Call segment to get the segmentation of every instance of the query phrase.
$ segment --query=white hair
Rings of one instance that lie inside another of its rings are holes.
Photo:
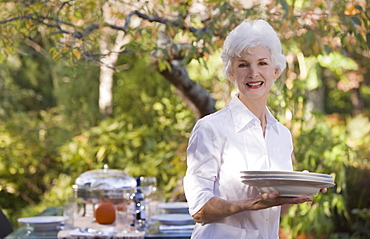
[[[273,64],[277,68],[282,72],[286,66],[286,57],[282,53],[282,47],[279,39],[276,33],[269,23],[263,20],[255,20],[253,21],[245,20],[233,30],[230,33],[225,40],[222,51],[221,56],[223,63],[223,71],[226,77],[226,78],[230,79],[231,70],[231,66],[232,62],[235,57],[241,57],[244,51],[257,46],[263,46],[271,52],[271,56]]]

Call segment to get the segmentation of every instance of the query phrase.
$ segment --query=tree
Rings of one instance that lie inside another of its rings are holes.
[[[212,1],[199,2],[195,1],[139,1],[133,5],[131,1],[117,0],[104,1],[92,0],[87,4],[77,1],[50,1],[46,2],[8,1],[3,4],[8,11],[0,23],[5,37],[4,42],[5,51],[11,49],[6,43],[11,41],[15,35],[29,40],[36,30],[54,39],[54,46],[50,50],[54,58],[72,52],[76,60],[93,60],[101,63],[100,109],[103,114],[110,114],[112,75],[117,55],[133,51],[139,54],[152,53],[153,62],[166,79],[176,87],[180,94],[199,117],[215,111],[214,101],[208,93],[187,77],[185,65],[192,60],[204,61],[208,55],[220,48],[222,41],[230,29],[246,17],[259,15],[269,20],[275,28],[279,30],[283,43],[312,46],[302,48],[304,55],[319,55],[334,51],[356,52],[359,57],[368,57],[366,41],[370,34],[366,32],[369,20],[365,12],[364,3],[360,1],[355,5],[351,3],[346,5],[340,1],[334,2],[318,1],[314,3],[307,1],[288,3],[284,1],[273,1],[263,4],[246,3],[237,1],[231,3]],[[146,41],[147,45],[142,45],[137,49],[124,49],[127,42],[146,37],[151,38]],[[363,109],[360,91],[354,90],[352,98],[358,112]],[[355,72],[343,76],[342,85],[348,78],[351,82]],[[361,74],[367,65],[358,60]],[[350,41],[354,41],[359,44],[346,44]],[[28,27],[29,31],[22,31]],[[352,89],[358,89],[359,85]]]
[[[261,16],[270,21],[275,28],[279,30],[283,43],[314,47],[302,47],[303,55],[321,55],[332,51],[341,52],[345,50],[346,57],[351,51],[357,55],[358,70],[342,74],[341,85],[352,85],[353,79],[360,83],[353,87],[352,101],[357,111],[362,111],[364,103],[358,90],[362,81],[360,77],[368,65],[359,59],[368,56],[366,42],[370,35],[366,31],[369,19],[366,13],[364,2],[360,1],[356,4],[339,1],[302,1],[289,3],[285,1],[272,1],[260,4],[248,3],[241,1],[225,2],[211,1],[138,1],[134,4],[125,0],[112,0],[108,1],[92,0],[87,3],[80,1],[49,1],[45,2],[15,1],[6,1],[3,5],[7,11],[0,22],[4,38],[4,51],[11,51],[10,42],[16,37],[30,40],[36,31],[40,31],[46,36],[54,40],[54,45],[49,51],[55,59],[63,55],[74,55],[74,60],[98,61],[101,65],[100,107],[102,114],[109,114],[111,110],[111,81],[117,55],[132,51],[138,54],[152,53],[153,62],[166,79],[177,88],[180,94],[199,117],[215,111],[214,101],[208,93],[187,77],[185,65],[192,60],[205,61],[208,55],[220,48],[222,41],[230,29],[246,17]],[[145,38],[147,37],[146,45],[142,45],[137,49],[124,49],[127,42]]]

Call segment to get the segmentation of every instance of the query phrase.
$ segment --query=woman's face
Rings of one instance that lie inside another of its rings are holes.
[[[245,51],[241,57],[236,57],[232,63],[231,74],[230,80],[236,85],[239,91],[239,97],[242,101],[247,100],[247,101],[254,100],[262,100],[267,101],[267,95],[271,88],[275,79],[276,79],[280,76],[280,72],[274,65],[271,58],[271,54],[269,50],[262,46],[255,46],[257,47],[250,48],[249,51]]]

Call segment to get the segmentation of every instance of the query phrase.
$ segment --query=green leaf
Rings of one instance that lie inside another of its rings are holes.
[[[211,54],[211,53],[207,47],[203,47],[203,49],[202,50],[207,53],[210,54]]]
[[[228,5],[229,4],[225,3],[221,6],[220,12],[222,13],[226,12]]]
[[[289,11],[289,7],[286,1],[284,0],[279,0],[279,1],[283,8],[285,12],[284,16],[288,15]]]
[[[324,45],[325,52],[328,54],[330,54],[332,52],[331,48],[327,45]]]
[[[171,70],[171,66],[168,61],[164,60],[159,60],[158,63],[158,67],[160,71],[162,71],[167,70],[165,69]]]
[[[359,5],[355,5],[355,8],[361,11],[363,11],[363,8]]]
[[[360,26],[362,25],[361,20],[357,17],[353,17],[355,16],[351,17],[351,21]]]

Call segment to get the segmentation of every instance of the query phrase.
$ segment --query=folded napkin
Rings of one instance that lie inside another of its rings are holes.
[[[192,225],[161,225],[159,226],[159,230],[160,232],[164,232],[168,233],[172,232],[176,233],[177,232],[190,231],[194,229],[195,225],[194,224]]]
[[[77,228],[69,233],[70,236],[83,236],[87,237],[91,236],[106,237],[110,237],[115,233],[114,231],[114,227],[109,227],[107,228],[95,230],[94,229],[90,230],[82,230],[81,232],[80,228]]]

